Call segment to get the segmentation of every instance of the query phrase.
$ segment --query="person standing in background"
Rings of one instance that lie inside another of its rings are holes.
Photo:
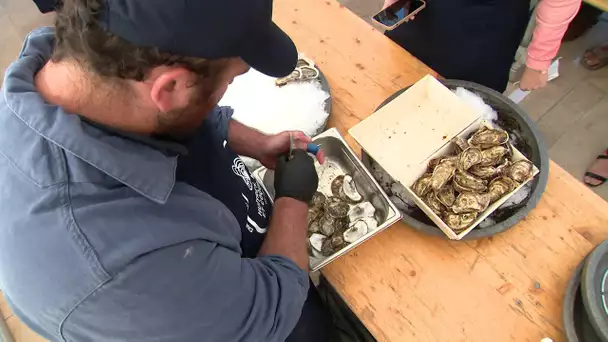
[[[500,92],[505,91],[509,77],[509,73],[515,54],[527,27],[530,13],[530,0],[428,0],[426,8],[419,13],[414,20],[404,23],[395,29],[385,32],[387,36],[446,78],[467,80],[481,84]],[[580,7],[582,0],[540,0],[536,14],[536,27],[527,53],[526,64],[520,83],[520,88],[524,90],[532,90],[544,87],[548,80],[547,70],[558,51],[563,35]],[[386,0],[383,9],[396,1]]]

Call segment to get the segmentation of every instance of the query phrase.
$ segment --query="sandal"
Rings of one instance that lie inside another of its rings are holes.
[[[601,68],[608,64],[608,45],[600,45],[586,50],[584,54],[580,60],[580,64],[585,68],[589,70],[596,70]],[[594,55],[598,62],[598,63],[591,64],[588,60],[588,56]]]
[[[607,178],[603,176],[593,172],[587,171],[589,172],[585,172],[585,177],[587,177],[600,181],[600,183],[596,184],[591,183],[583,179],[583,181],[587,186],[592,187],[596,187],[601,185],[604,184]],[[599,155],[596,160],[601,160],[608,159],[608,155],[604,154],[605,155]]]

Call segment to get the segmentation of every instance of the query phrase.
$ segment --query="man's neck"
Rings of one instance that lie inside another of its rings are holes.
[[[141,115],[143,109],[136,106],[133,97],[126,85],[116,84],[111,84],[97,77],[91,75],[75,63],[67,62],[57,63],[50,61],[35,75],[35,86],[38,92],[47,102],[61,107],[67,112],[76,114],[103,125],[129,132],[141,134],[149,134],[153,132],[154,123],[149,120],[142,120],[142,118],[153,118],[153,115]]]

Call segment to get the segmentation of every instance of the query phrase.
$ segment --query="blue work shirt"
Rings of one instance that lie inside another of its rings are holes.
[[[52,28],[41,28],[30,33],[18,59],[7,69],[0,104],[0,286],[16,315],[42,336],[53,341],[282,341],[289,335],[299,318],[309,285],[307,274],[289,259],[281,256],[254,257],[255,247],[247,251],[245,241],[262,241],[270,214],[270,201],[236,155],[226,145],[228,121],[231,115],[230,108],[217,108],[209,114],[197,136],[187,145],[136,138],[98,126],[43,100],[34,87],[34,77],[51,55],[54,41]]]

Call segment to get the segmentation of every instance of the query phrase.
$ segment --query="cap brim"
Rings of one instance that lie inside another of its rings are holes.
[[[245,48],[241,53],[241,57],[253,68],[267,75],[274,77],[283,77],[288,75],[295,69],[298,57],[297,49],[289,36],[284,32],[273,22],[270,27],[262,34],[249,41]]]

